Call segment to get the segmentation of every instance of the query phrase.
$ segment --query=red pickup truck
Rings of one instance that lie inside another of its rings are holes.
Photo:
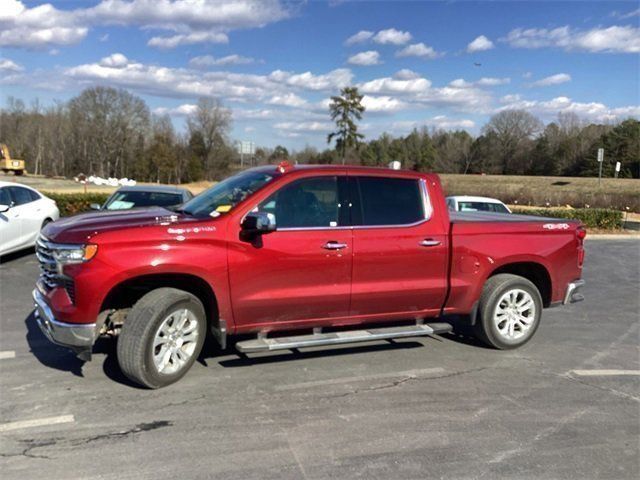
[[[437,175],[388,169],[341,166],[292,166],[285,162],[279,165],[254,168],[230,177],[174,210],[159,208],[82,214],[46,225],[35,250],[42,270],[33,294],[38,323],[50,341],[73,348],[81,359],[90,360],[93,343],[99,335],[117,335],[117,356],[123,372],[133,381],[153,389],[179,380],[198,357],[208,332],[226,349],[228,335],[254,334],[234,344],[243,353],[436,334],[451,331],[450,316],[465,316],[483,341],[498,349],[511,349],[527,343],[538,327],[543,308],[581,300],[584,229],[575,221],[501,214],[449,213]]]

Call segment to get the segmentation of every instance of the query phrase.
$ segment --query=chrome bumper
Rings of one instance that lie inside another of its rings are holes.
[[[35,317],[41,330],[50,341],[59,345],[72,348],[78,353],[83,353],[90,352],[96,336],[95,332],[96,328],[96,324],[73,324],[57,321],[54,316],[43,295],[36,288],[32,294],[35,306]]]
[[[576,303],[584,300],[584,296],[580,292],[581,288],[585,285],[585,281],[581,279],[580,280],[576,280],[568,284],[566,293],[564,298],[563,305],[566,305],[572,303]]]

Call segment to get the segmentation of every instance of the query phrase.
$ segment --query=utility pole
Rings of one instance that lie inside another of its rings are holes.
[[[602,173],[602,169],[604,157],[604,151],[603,147],[598,149],[597,159],[599,163],[599,171],[598,184],[600,187],[601,183]]]

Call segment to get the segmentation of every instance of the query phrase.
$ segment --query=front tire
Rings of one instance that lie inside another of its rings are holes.
[[[188,292],[171,288],[159,288],[144,295],[133,307],[127,316],[117,341],[117,354],[118,362],[124,374],[131,380],[141,385],[154,389],[169,385],[181,379],[191,367],[200,353],[206,336],[206,316],[204,308],[199,299]]]
[[[540,292],[534,284],[525,278],[511,274],[499,274],[492,277],[485,283],[478,307],[478,317],[476,325],[476,334],[483,342],[495,348],[504,350],[518,348],[530,340],[539,326],[543,304]]]

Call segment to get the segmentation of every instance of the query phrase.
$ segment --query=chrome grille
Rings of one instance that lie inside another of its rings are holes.
[[[41,234],[36,241],[36,255],[40,264],[40,272],[39,282],[47,292],[58,287],[64,288],[67,292],[72,302],[75,304],[75,285],[73,279],[59,273],[57,267],[52,251],[55,245],[50,242]]]

